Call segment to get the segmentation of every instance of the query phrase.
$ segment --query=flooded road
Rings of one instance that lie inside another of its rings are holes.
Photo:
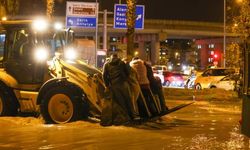
[[[193,104],[185,108],[161,118],[161,120],[157,120],[134,126],[127,127],[121,126],[101,127],[99,123],[94,121],[90,122],[82,121],[61,125],[44,125],[42,119],[30,117],[6,117],[0,118],[0,149],[3,150],[7,149],[12,150],[17,150],[21,149],[30,150],[39,149],[43,150],[52,149],[63,149],[67,150],[72,149],[80,150],[84,149],[91,150],[129,149],[158,150],[228,150],[249,149],[249,139],[240,134],[239,124],[241,109],[241,101],[235,101],[225,102],[219,101],[210,102],[202,101],[198,101]],[[191,101],[172,100],[167,102],[167,104],[170,108],[180,104],[186,103]]]

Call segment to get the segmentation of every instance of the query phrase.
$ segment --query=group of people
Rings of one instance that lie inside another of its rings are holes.
[[[165,101],[164,95],[162,89],[161,81],[153,76],[153,72],[151,66],[142,60],[137,57],[133,58],[131,62],[125,59],[120,59],[117,54],[112,54],[109,60],[106,61],[103,68],[103,78],[106,88],[106,100],[105,100],[101,118],[101,125],[105,126],[114,125],[123,125],[129,123],[147,119],[165,114],[168,110]]]

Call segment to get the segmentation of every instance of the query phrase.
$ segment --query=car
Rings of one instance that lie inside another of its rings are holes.
[[[184,79],[182,74],[178,72],[172,72],[166,71],[162,73],[164,78],[163,86],[172,87],[183,87],[184,85]]]
[[[162,86],[164,83],[164,77],[162,73],[161,74],[155,73],[153,73],[153,74],[155,78],[159,78],[161,81]]]
[[[152,69],[154,73],[158,74],[168,70],[167,67],[168,66],[162,65],[155,65],[151,67],[153,68]]]
[[[210,88],[211,83],[214,82],[220,81],[221,79],[228,75],[233,74],[235,73],[235,69],[227,68],[210,68],[206,70],[200,75],[198,76],[197,77],[195,81],[195,89],[199,90],[202,89]]]
[[[198,71],[194,70],[193,70],[190,75],[189,75],[185,81],[185,88],[192,89],[194,89],[195,85],[195,81],[198,75],[199,77],[203,72]]]
[[[229,76],[226,76],[221,79],[220,80],[215,82],[211,82],[210,87],[211,88],[218,88],[228,90],[235,90],[236,81],[232,76],[228,75]]]

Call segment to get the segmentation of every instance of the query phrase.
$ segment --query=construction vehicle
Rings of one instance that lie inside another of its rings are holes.
[[[91,116],[99,118],[103,107],[103,100],[109,96],[105,94],[105,86],[102,77],[102,72],[84,62],[86,61],[77,58],[77,50],[74,45],[74,32],[69,29],[62,29],[62,25],[39,20],[21,20],[17,21],[4,21],[0,22],[0,116],[14,116],[20,113],[34,113],[41,114],[46,123],[56,123],[60,124],[79,120],[85,117]],[[161,115],[165,115],[174,112],[191,104],[178,105]]]
[[[45,21],[29,20],[24,20],[20,21],[8,21],[0,22],[0,116],[13,116],[19,113],[41,113],[46,123],[65,123],[78,120],[84,117],[91,116],[99,116],[102,109],[102,101],[104,93],[104,85],[102,81],[101,72],[93,67],[89,66],[82,61],[77,59],[76,51],[72,45],[74,33],[69,29],[62,29],[59,24],[54,24]]]

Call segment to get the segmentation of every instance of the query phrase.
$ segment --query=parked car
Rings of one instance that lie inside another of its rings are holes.
[[[184,84],[185,88],[191,89],[194,89],[195,87],[195,82],[196,78],[202,74],[203,72],[193,70],[190,75],[189,75],[185,81],[185,86]]]
[[[235,73],[235,69],[225,68],[210,68],[206,70],[200,75],[198,76],[197,77],[195,81],[195,89],[201,89],[210,88],[211,83],[214,82],[220,81],[221,79],[228,75],[233,74]]]
[[[154,73],[158,74],[164,72],[168,70],[167,67],[168,66],[162,65],[156,65],[152,66],[152,69]]]
[[[177,72],[173,72],[165,71],[164,73],[163,71],[164,83],[163,81],[163,86],[172,87],[184,87],[184,79],[182,74]]]
[[[162,86],[164,83],[164,77],[162,73],[154,73],[154,77],[159,78],[161,81]]]
[[[210,87],[211,88],[218,88],[228,90],[235,90],[236,81],[232,76],[228,75],[229,76],[226,76],[221,79],[220,80],[215,82],[211,82]]]

